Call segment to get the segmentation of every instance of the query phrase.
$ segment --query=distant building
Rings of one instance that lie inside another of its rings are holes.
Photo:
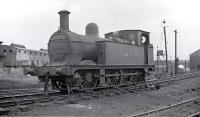
[[[43,49],[37,50],[28,49],[23,45],[17,44],[13,44],[13,43],[10,45],[0,45],[0,64],[4,66],[29,66],[34,63],[37,66],[41,66],[47,63],[49,63],[49,58],[47,50]]]
[[[190,70],[194,72],[195,71],[200,71],[200,49],[198,50],[197,50],[194,52],[190,54]]]
[[[179,60],[178,63],[178,74],[185,73],[183,72],[188,72],[190,71],[189,66],[189,61],[187,60]],[[166,64],[165,62],[167,61],[163,60],[161,60],[157,61],[156,59],[155,64],[155,69],[158,74],[165,74],[166,72]],[[174,62],[176,61],[172,60],[168,60],[168,73],[173,73],[174,75],[175,69],[175,64]]]

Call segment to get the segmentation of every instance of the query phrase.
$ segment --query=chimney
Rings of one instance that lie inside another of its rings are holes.
[[[58,13],[60,16],[60,29],[62,30],[69,31],[69,16],[70,12],[66,10],[62,10],[59,12]]]

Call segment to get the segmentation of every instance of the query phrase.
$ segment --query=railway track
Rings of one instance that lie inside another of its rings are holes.
[[[196,100],[200,99],[200,97],[196,97],[194,98],[180,102],[181,103],[177,103],[166,106],[156,109],[141,113],[133,115],[127,116],[130,117],[135,117],[150,116],[151,114],[155,114],[156,113],[157,114],[165,110],[166,110],[178,107],[179,106],[183,105],[187,103],[189,103]],[[194,113],[196,114],[189,116],[192,117],[196,117],[194,116],[199,114],[200,114],[200,113]]]
[[[27,85],[27,84],[23,86],[22,87],[20,83],[20,87],[19,85],[18,87],[16,83],[14,86],[10,87],[6,87],[2,88],[1,86],[0,91],[0,98],[6,96],[4,95],[9,96],[18,95],[22,94],[33,93],[39,92],[39,90],[40,90],[44,87],[43,84],[31,84]]]
[[[196,112],[198,113],[195,113],[187,117],[200,117],[200,112]]]
[[[9,96],[0,97],[0,105],[1,109],[3,106],[3,108],[13,106],[21,105],[32,104],[38,102],[47,102],[53,100],[50,98],[57,95],[61,95],[61,93],[59,92],[49,92],[49,95],[48,96],[41,92],[41,93],[24,94]]]
[[[4,87],[2,88],[1,86],[0,91],[0,92],[4,91],[17,90],[31,89],[34,88],[42,88],[43,86],[43,84],[32,84],[20,85],[22,84],[18,85],[16,84],[8,87]]]
[[[55,101],[65,100],[65,103],[75,103],[81,100],[87,100],[95,98],[106,97],[104,96],[109,97],[126,93],[133,93],[140,90],[152,89],[159,88],[158,86],[161,86],[169,84],[176,81],[182,80],[188,78],[192,78],[200,75],[199,71],[198,73],[196,72],[197,73],[192,73],[183,75],[179,75],[175,77],[169,78],[164,78],[162,79],[149,81],[135,84],[136,85],[121,85],[117,87],[102,87],[92,90],[84,90],[80,92],[74,92],[73,94],[69,94],[67,95],[63,93],[57,92],[49,92],[49,95],[44,95],[44,93],[42,91],[38,93],[33,93],[8,96],[6,96],[0,97],[0,107],[5,108],[12,107],[10,106],[24,105],[36,103],[40,103],[44,102]]]

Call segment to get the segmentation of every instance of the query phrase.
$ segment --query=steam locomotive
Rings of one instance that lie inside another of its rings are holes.
[[[105,34],[105,38],[100,38],[99,33],[98,26],[94,23],[89,23],[86,27],[86,35],[81,35],[77,34],[69,30],[69,16],[70,12],[66,10],[63,10],[57,13],[60,15],[60,29],[53,34],[50,38],[48,45],[48,51],[50,63],[45,66],[39,67],[34,67],[29,69],[28,72],[30,74],[38,77],[40,81],[48,81],[45,79],[50,79],[51,83],[53,89],[57,89],[61,91],[71,92],[73,88],[78,89],[94,89],[98,87],[109,86],[118,86],[124,84],[132,84],[138,82],[144,81],[150,74],[154,69],[153,45],[150,42],[149,36],[149,32],[144,31],[140,30],[124,30],[116,31]]]

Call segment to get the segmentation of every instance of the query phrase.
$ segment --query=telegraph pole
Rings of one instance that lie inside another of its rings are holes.
[[[175,32],[175,74],[177,74],[177,30],[173,31]]]
[[[158,71],[157,75],[157,78],[159,78],[159,58],[158,49],[158,45],[157,48],[157,62],[158,68],[157,73]]]
[[[168,73],[168,57],[167,50],[167,46],[166,33],[166,26],[164,24],[163,28],[165,41],[165,48],[166,62],[166,73]],[[166,23],[164,19],[162,23],[165,24]]]
[[[185,59],[185,74],[187,71],[187,59]]]

